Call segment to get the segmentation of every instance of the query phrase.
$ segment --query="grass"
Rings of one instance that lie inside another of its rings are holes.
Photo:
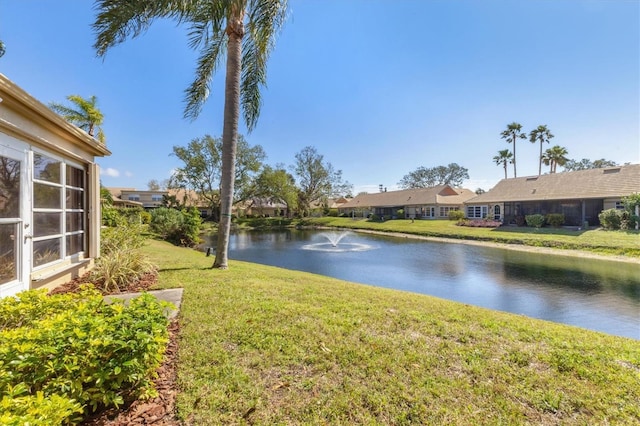
[[[229,270],[210,269],[213,259],[198,252],[152,240],[144,250],[160,268],[159,288],[184,287],[180,318],[177,407],[181,418],[188,424],[206,425],[225,424],[547,424],[637,424],[640,420],[640,341],[484,309],[422,295],[350,283],[322,276],[231,260]]]
[[[417,220],[412,223],[410,220],[390,220],[382,222],[375,222],[362,219],[355,220],[347,218],[325,217],[321,218],[307,218],[300,222],[310,226],[326,226],[350,229],[366,229],[384,232],[398,232],[430,237],[461,239],[530,246],[589,251],[597,254],[624,256],[632,258],[640,258],[640,232],[635,230],[627,231],[606,231],[599,228],[584,230],[574,230],[563,228],[555,228],[545,227],[540,229],[525,227],[480,228],[457,226],[455,221],[441,220]]]

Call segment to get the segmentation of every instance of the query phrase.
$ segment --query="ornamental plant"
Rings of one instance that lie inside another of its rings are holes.
[[[37,290],[20,293],[14,298],[0,299],[0,409],[0,424],[54,424],[77,423],[83,416],[108,407],[117,407],[134,398],[152,396],[156,394],[152,381],[156,370],[161,363],[168,340],[167,321],[164,313],[169,305],[147,294],[131,300],[127,306],[119,300],[107,304],[100,293],[86,286],[81,292],[46,296],[46,290]]]
[[[527,226],[531,227],[540,228],[544,225],[545,221],[545,217],[543,215],[539,214],[534,214],[532,215],[527,215],[526,214],[525,219]]]

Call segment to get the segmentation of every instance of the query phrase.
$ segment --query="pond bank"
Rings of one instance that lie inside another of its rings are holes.
[[[640,258],[635,258],[626,256],[598,254],[590,251],[533,246],[502,243],[497,242],[476,240],[438,237],[430,237],[407,233],[393,232],[387,232],[363,229],[344,229],[345,231],[392,236],[403,238],[408,238],[428,241],[454,243],[497,248],[535,253],[585,258],[614,261],[638,264],[640,265]],[[316,229],[336,229],[329,227],[316,227]]]

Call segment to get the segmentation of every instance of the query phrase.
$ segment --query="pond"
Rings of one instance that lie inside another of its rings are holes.
[[[406,238],[350,232],[297,230],[261,232],[257,231],[234,233],[230,239],[229,258],[314,273],[349,281],[429,295],[478,306],[581,327],[640,340],[640,268],[637,264],[544,254],[462,244],[435,242]],[[205,245],[215,247],[212,237]],[[335,245],[329,240],[341,238]]]

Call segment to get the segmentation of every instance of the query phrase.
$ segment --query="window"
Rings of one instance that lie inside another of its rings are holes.
[[[474,219],[482,219],[486,217],[487,215],[488,210],[487,206],[468,206],[467,209],[467,218]]]
[[[131,201],[140,201],[140,196],[137,194],[131,194],[129,195],[128,195],[127,199]]]
[[[616,201],[615,204],[615,209],[618,210],[623,210],[625,209],[625,205],[624,204],[622,201]]]
[[[494,214],[494,220],[501,220],[501,209],[500,205],[495,205],[493,210]]]
[[[450,211],[457,211],[460,209],[457,207],[449,207],[441,206],[440,209],[440,217],[448,217]]]
[[[85,236],[86,188],[85,173],[84,169],[76,165],[35,152],[33,162],[33,266],[37,268],[85,251],[86,241]]]
[[[151,200],[154,202],[161,202],[163,201],[163,197],[162,195],[154,194],[155,195],[151,195]]]

